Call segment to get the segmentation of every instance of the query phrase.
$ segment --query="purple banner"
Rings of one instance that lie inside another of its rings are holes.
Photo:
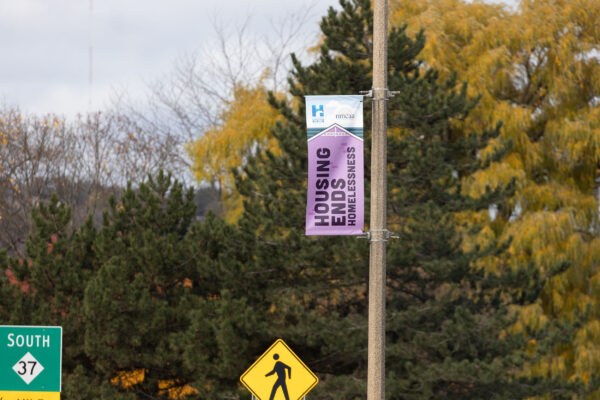
[[[364,174],[363,143],[362,138],[339,125],[335,124],[308,139],[308,186],[306,218],[306,235],[359,235],[363,233],[364,223]]]

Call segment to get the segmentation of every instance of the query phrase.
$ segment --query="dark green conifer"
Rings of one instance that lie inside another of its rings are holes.
[[[13,277],[12,282],[7,280],[2,283],[3,304],[10,305],[7,309],[3,307],[2,320],[4,324],[25,325],[62,326],[63,330],[62,365],[62,386],[64,398],[97,398],[101,387],[104,393],[111,393],[111,398],[117,398],[117,392],[109,385],[102,386],[102,382],[94,376],[94,361],[85,353],[84,340],[86,327],[82,307],[85,289],[88,282],[98,269],[98,265],[94,255],[93,243],[97,233],[90,219],[76,230],[72,230],[71,208],[59,201],[58,196],[53,195],[47,204],[42,202],[32,212],[34,229],[27,242],[25,258],[2,257],[0,269],[8,269]]]
[[[544,394],[569,396],[582,388],[576,384],[520,376],[525,363],[537,359],[554,340],[569,340],[569,327],[555,328],[551,336],[549,326],[539,332],[509,333],[514,320],[509,307],[535,301],[546,280],[527,265],[518,271],[502,271],[499,275],[477,268],[477,260],[501,255],[506,244],[493,243],[485,248],[464,249],[462,231],[475,235],[480,226],[459,226],[456,216],[461,212],[477,212],[493,205],[499,209],[498,218],[509,218],[506,201],[513,191],[512,185],[490,190],[478,199],[463,195],[460,181],[505,155],[503,146],[487,159],[479,159],[479,152],[500,135],[500,124],[484,132],[465,132],[454,121],[463,120],[477,103],[454,79],[444,80],[416,59],[426,40],[422,33],[411,39],[402,27],[395,27],[389,33],[389,86],[399,93],[389,101],[389,127],[401,133],[389,136],[389,227],[399,237],[389,242],[387,310],[387,397],[393,399],[512,399]],[[261,316],[269,321],[269,330],[255,333],[261,340],[255,356],[277,337],[285,338],[323,379],[311,396],[335,399],[364,398],[366,387],[366,282],[368,266],[368,243],[354,238],[303,236],[307,165],[304,96],[319,94],[356,94],[371,87],[372,13],[369,0],[340,1],[341,11],[331,9],[321,24],[324,36],[317,61],[303,67],[295,57],[290,85],[295,107],[286,101],[270,100],[286,118],[273,132],[282,150],[281,157],[268,153],[250,159],[246,170],[238,178],[238,188],[246,197],[245,212],[239,226],[257,241],[256,255],[262,271],[263,300],[275,305],[271,313]],[[539,342],[538,353],[525,353],[526,343],[533,338]],[[369,129],[366,125],[367,181],[369,174]],[[365,121],[370,121],[370,104],[365,100]],[[249,299],[247,303],[261,313],[261,304]]]
[[[210,214],[202,223],[195,221],[196,209],[192,190],[187,190],[169,175],[161,173],[136,188],[129,186],[118,200],[112,200],[94,242],[95,257],[100,268],[87,285],[83,302],[85,324],[85,352],[94,362],[94,372],[101,382],[118,386],[122,394],[142,398],[171,398],[185,394],[191,398],[221,398],[225,393],[238,394],[237,381],[245,360],[239,356],[254,339],[246,334],[259,327],[255,314],[250,313],[241,294],[255,291],[244,273],[251,274],[253,259],[250,250],[253,244],[244,242],[235,228]],[[133,382],[115,377],[138,376]]]
[[[253,259],[245,242],[237,239],[237,229],[210,214],[202,224],[195,221],[196,209],[192,190],[184,190],[183,185],[162,172],[136,187],[128,186],[118,198],[113,198],[99,228],[95,229],[90,221],[75,231],[71,229],[70,209],[55,196],[48,204],[41,203],[33,215],[37,226],[28,242],[26,260],[10,259],[3,253],[0,266],[11,269],[12,282],[6,275],[0,280],[1,316],[4,324],[31,325],[59,325],[63,327],[63,399],[102,399],[171,398],[179,393],[193,394],[197,398],[215,398],[224,393],[237,393],[238,372],[245,364],[238,354],[245,349],[245,333],[256,327],[254,315],[248,313],[243,300],[230,294],[249,292],[251,288],[240,274]]]

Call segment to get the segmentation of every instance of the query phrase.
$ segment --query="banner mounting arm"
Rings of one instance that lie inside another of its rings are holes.
[[[368,98],[370,98],[375,101],[376,100],[386,100],[390,98],[396,96],[394,95],[400,93],[400,91],[390,91],[389,89],[385,88],[372,88],[372,89],[364,91],[359,91],[359,94],[363,95]],[[386,94],[384,98],[378,99],[373,99],[373,91],[375,90],[381,90],[385,91]]]

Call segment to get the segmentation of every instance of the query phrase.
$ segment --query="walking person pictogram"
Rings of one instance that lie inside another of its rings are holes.
[[[269,400],[274,400],[275,395],[278,388],[281,387],[285,398],[285,400],[289,400],[288,390],[286,383],[286,376],[285,371],[288,370],[288,379],[291,379],[291,368],[282,362],[281,361],[277,361],[274,366],[273,370],[264,376],[267,377],[276,373],[277,375],[277,379],[273,386]],[[274,354],[273,356],[274,360],[278,360],[280,355]]]

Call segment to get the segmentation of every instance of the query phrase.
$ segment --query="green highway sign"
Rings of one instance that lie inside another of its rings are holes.
[[[0,391],[39,392],[61,392],[62,327],[32,326],[0,326]]]

